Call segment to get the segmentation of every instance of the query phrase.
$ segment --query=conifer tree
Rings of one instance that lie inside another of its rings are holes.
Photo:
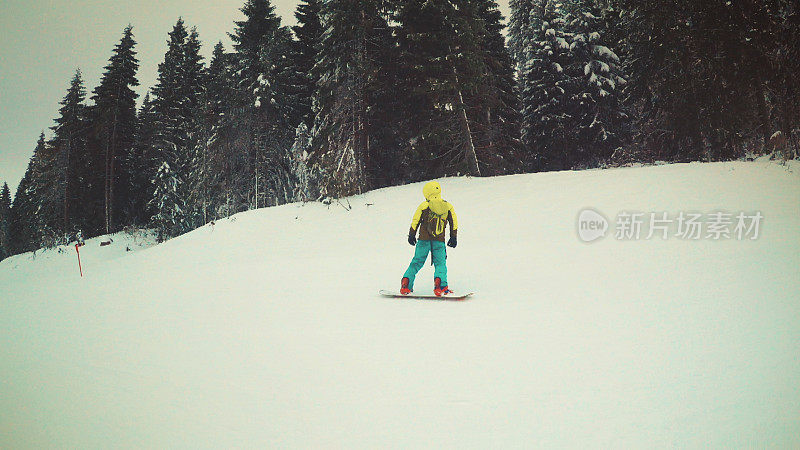
[[[156,229],[158,240],[163,241],[191,230],[191,225],[187,219],[188,215],[184,211],[186,206],[185,201],[179,194],[180,187],[183,182],[178,174],[173,171],[168,162],[164,161],[159,168],[153,180],[155,188],[151,208],[155,213],[151,221],[152,226]]]
[[[312,100],[319,81],[312,70],[316,61],[322,40],[323,28],[320,17],[323,2],[319,0],[302,0],[294,13],[298,24],[292,28],[296,38],[293,42],[295,60],[294,65],[299,77],[299,101],[300,115],[309,130],[313,126]]]
[[[622,75],[621,60],[607,42],[600,11],[594,4],[594,0],[575,0],[570,6],[566,24],[570,31],[570,64],[564,68],[571,81],[570,92],[574,109],[571,114],[573,120],[571,128],[572,144],[570,160],[573,165],[595,167],[601,162],[609,160],[615,151],[619,150],[625,141],[626,114],[622,111],[621,91],[626,81]]]
[[[232,58],[233,55],[226,53],[222,43],[218,42],[214,48],[205,79],[206,83],[205,94],[205,98],[207,113],[211,121],[213,126],[217,126],[224,121],[231,106],[231,99],[234,94],[234,90],[232,73],[233,69]]]
[[[645,2],[618,0],[612,4],[622,12],[620,26],[624,31],[621,51],[628,55],[625,68],[630,77],[625,94],[629,108],[634,111],[634,141],[644,153],[643,159],[672,160],[680,161],[729,159],[742,155],[742,150],[750,140],[766,141],[772,124],[769,113],[770,103],[787,101],[797,104],[796,97],[787,92],[779,93],[777,79],[787,74],[796,82],[790,57],[777,65],[772,65],[792,51],[777,44],[778,36],[790,36],[797,29],[798,21],[783,30],[781,12],[797,9],[796,2],[777,0],[730,2],[705,2],[656,0]]]
[[[534,169],[546,169],[557,170],[570,168],[572,163],[570,152],[571,146],[571,129],[574,109],[571,78],[563,69],[571,64],[570,44],[571,36],[566,26],[565,15],[562,4],[546,0],[537,0],[530,18],[527,40],[528,47],[523,52],[527,60],[521,62],[522,68],[521,78],[522,136],[524,145],[537,155],[533,164]]]
[[[531,48],[530,40],[533,36],[531,32],[532,29],[530,24],[533,10],[538,4],[539,0],[510,0],[509,5],[511,13],[509,20],[508,33],[508,45],[509,51],[515,63],[515,67],[518,74],[522,73],[524,62],[530,60],[526,52]]]
[[[236,92],[232,114],[236,117],[236,122],[230,124],[233,133],[229,134],[237,166],[231,173],[243,175],[236,179],[236,189],[246,202],[243,207],[254,208],[284,203],[291,191],[287,155],[293,140],[293,131],[302,118],[298,104],[298,80],[292,62],[291,31],[281,23],[269,0],[248,0],[241,10],[245,16],[245,20],[236,22],[236,29],[229,35],[234,43],[236,54],[235,82]]]
[[[0,260],[4,259],[12,254],[11,252],[9,228],[11,217],[11,199],[9,187],[7,183],[3,183],[2,190],[0,190]]]
[[[206,73],[203,58],[200,54],[201,46],[196,28],[192,27],[185,43],[183,61],[181,66],[182,78],[182,96],[184,100],[181,105],[181,115],[184,119],[183,125],[184,129],[182,134],[186,136],[185,148],[182,153],[180,163],[179,173],[185,177],[185,183],[181,184],[179,194],[186,202],[185,212],[188,220],[193,228],[204,224],[204,212],[207,204],[206,191],[202,189],[206,168],[203,163],[206,153],[206,144],[205,131],[203,125],[205,101]]]
[[[314,70],[319,83],[315,100],[316,118],[313,134],[313,152],[311,161],[320,171],[320,188],[323,195],[337,197],[361,192],[386,183],[386,175],[393,167],[384,161],[394,150],[390,109],[392,104],[391,95],[386,88],[395,84],[390,81],[393,40],[381,8],[383,2],[372,0],[348,0],[339,2],[325,2],[321,11],[325,30]]]
[[[203,112],[204,68],[200,54],[200,44],[196,29],[187,32],[183,20],[179,19],[169,34],[168,47],[164,60],[159,66],[158,83],[153,89],[153,124],[155,131],[155,150],[153,154],[154,167],[167,168],[167,173],[158,174],[153,180],[156,198],[148,205],[158,208],[164,207],[169,208],[169,212],[153,210],[153,218],[160,230],[171,233],[187,231],[198,224],[199,217],[196,198],[198,154],[202,147],[200,122]],[[178,209],[173,203],[162,201],[166,191],[182,201]],[[172,226],[158,225],[166,216],[175,222]],[[157,183],[169,183],[162,187]]]
[[[63,192],[63,171],[59,166],[59,156],[52,142],[46,142],[42,149],[35,156],[34,161],[32,182],[34,194],[33,199],[35,205],[36,225],[35,234],[39,247],[52,247],[61,242],[65,236],[63,232],[63,207],[64,203]]]
[[[62,242],[65,237],[63,231],[63,191],[62,187],[63,173],[59,166],[59,159],[57,151],[52,142],[45,142],[44,145],[38,145],[31,162],[31,182],[32,190],[30,198],[34,206],[34,242],[38,245],[34,248],[43,247],[50,248]]]
[[[26,252],[35,249],[37,245],[34,229],[35,209],[31,199],[30,165],[18,186],[13,200],[9,215],[8,231],[9,253],[12,255]]]
[[[183,91],[182,66],[184,58],[185,44],[188,34],[183,21],[180,17],[170,34],[167,42],[168,48],[163,61],[158,65],[158,77],[156,85],[152,89],[154,111],[156,118],[157,135],[156,147],[158,151],[158,156],[162,161],[168,159],[175,161],[180,149],[184,148],[186,137],[181,134],[182,128],[185,121],[181,114],[185,110],[181,104],[186,100],[182,97]]]
[[[312,142],[312,138],[311,133],[305,123],[301,123],[297,128],[295,141],[290,152],[290,164],[292,176],[296,181],[294,185],[294,190],[290,200],[294,202],[305,202],[314,200],[316,191],[314,183],[314,177],[308,163]]]
[[[217,42],[207,71],[205,95],[206,104],[203,125],[205,132],[205,151],[202,163],[206,169],[202,187],[209,202],[205,208],[207,220],[229,215],[234,209],[231,204],[232,199],[237,197],[233,191],[233,181],[234,175],[232,171],[235,161],[232,138],[235,132],[236,117],[233,113],[235,89],[232,73],[234,69],[232,54],[226,54],[222,42]]]
[[[469,113],[470,106],[465,99],[479,88],[487,72],[485,50],[481,48],[481,34],[485,32],[485,26],[480,19],[478,5],[472,2],[410,0],[401,3],[396,19],[399,24],[398,33],[403,86],[403,92],[407,92],[404,113],[406,120],[404,127],[409,133],[407,140],[412,146],[406,153],[408,165],[413,168],[411,174],[415,179],[459,173],[480,175],[474,132]]]
[[[156,154],[157,134],[157,117],[150,93],[146,94],[138,114],[134,146],[127,164],[131,169],[131,193],[129,207],[129,216],[131,224],[139,226],[147,226],[153,214],[150,203],[154,194],[153,182],[158,167]]]
[[[43,225],[40,219],[41,201],[38,190],[41,184],[41,172],[47,147],[43,131],[38,140],[37,145],[27,167],[26,171],[17,189],[11,208],[9,230],[12,254],[16,254],[38,249],[42,245]]]
[[[133,145],[136,123],[136,99],[139,95],[132,89],[139,84],[136,75],[139,65],[134,48],[136,43],[133,38],[132,25],[124,29],[122,40],[116,46],[98,86],[94,91],[92,99],[95,103],[93,110],[94,114],[95,128],[99,145],[97,159],[102,161],[103,173],[103,201],[104,233],[112,233],[129,220],[122,214],[129,201],[130,169],[124,164],[130,160],[129,154]]]
[[[476,89],[466,95],[466,102],[469,107],[468,116],[473,124],[476,137],[476,152],[484,175],[495,175],[523,171],[527,167],[521,162],[526,159],[522,152],[520,132],[519,100],[514,71],[514,63],[509,54],[502,31],[504,27],[503,18],[495,0],[473,0],[476,16],[472,20],[477,20],[477,35],[480,43],[479,51],[483,58],[485,70],[480,78]]]
[[[84,103],[86,94],[80,70],[78,70],[72,80],[66,95],[60,104],[59,117],[55,119],[54,136],[51,144],[56,153],[52,176],[55,180],[53,197],[59,199],[61,223],[58,228],[62,233],[69,234],[86,226],[86,214],[83,210],[83,203],[89,201],[87,188],[91,180],[92,161],[88,153],[89,123],[88,110]]]
[[[245,20],[235,22],[236,26],[235,31],[228,35],[234,43],[234,48],[239,58],[241,73],[240,82],[245,84],[246,88],[256,88],[259,77],[270,71],[266,65],[270,60],[262,58],[262,52],[269,41],[277,37],[276,33],[282,33],[280,18],[275,14],[274,7],[269,0],[246,0],[245,4],[240,10],[245,16]]]

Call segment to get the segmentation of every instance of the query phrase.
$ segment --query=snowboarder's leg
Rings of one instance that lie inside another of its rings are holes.
[[[412,291],[413,289],[415,277],[418,272],[424,265],[428,255],[431,250],[431,241],[427,240],[418,240],[415,247],[415,253],[410,264],[403,277],[407,277],[409,280],[409,287]]]
[[[441,286],[448,286],[446,260],[446,246],[444,242],[436,241],[430,241],[432,246],[431,253],[431,258],[435,268],[434,275],[434,279],[438,277],[441,281]]]

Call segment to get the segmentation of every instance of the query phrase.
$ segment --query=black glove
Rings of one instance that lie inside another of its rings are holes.
[[[447,244],[449,247],[454,248],[457,246],[457,240],[456,236],[451,236]]]
[[[410,233],[408,236],[408,241],[410,245],[415,246],[417,241],[416,238],[415,233]]]

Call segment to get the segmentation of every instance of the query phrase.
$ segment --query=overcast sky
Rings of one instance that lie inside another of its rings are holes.
[[[215,43],[221,40],[228,51],[231,46],[226,33],[233,30],[233,22],[244,17],[239,10],[244,0],[8,0],[0,0],[0,184],[7,181],[13,194],[24,173],[40,133],[43,129],[48,137],[52,135],[49,129],[58,114],[58,109],[76,69],[81,68],[89,97],[98,83],[114,47],[119,41],[126,26],[132,24],[140,63],[138,92],[142,96],[155,83],[158,64],[162,61],[166,48],[167,34],[181,15],[189,28],[196,25],[203,45],[203,53],[208,59]],[[296,24],[293,13],[298,0],[272,0],[285,25]],[[508,0],[500,2],[503,15],[508,16]]]

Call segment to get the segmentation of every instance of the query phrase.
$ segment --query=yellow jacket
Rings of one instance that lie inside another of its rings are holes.
[[[457,234],[458,223],[453,205],[441,198],[441,189],[440,184],[434,181],[426,184],[423,188],[423,193],[426,200],[419,205],[413,216],[409,235],[415,235],[419,230],[419,239],[424,240],[436,240],[444,242],[445,238],[445,229],[449,223],[450,229],[450,236],[454,238]]]

